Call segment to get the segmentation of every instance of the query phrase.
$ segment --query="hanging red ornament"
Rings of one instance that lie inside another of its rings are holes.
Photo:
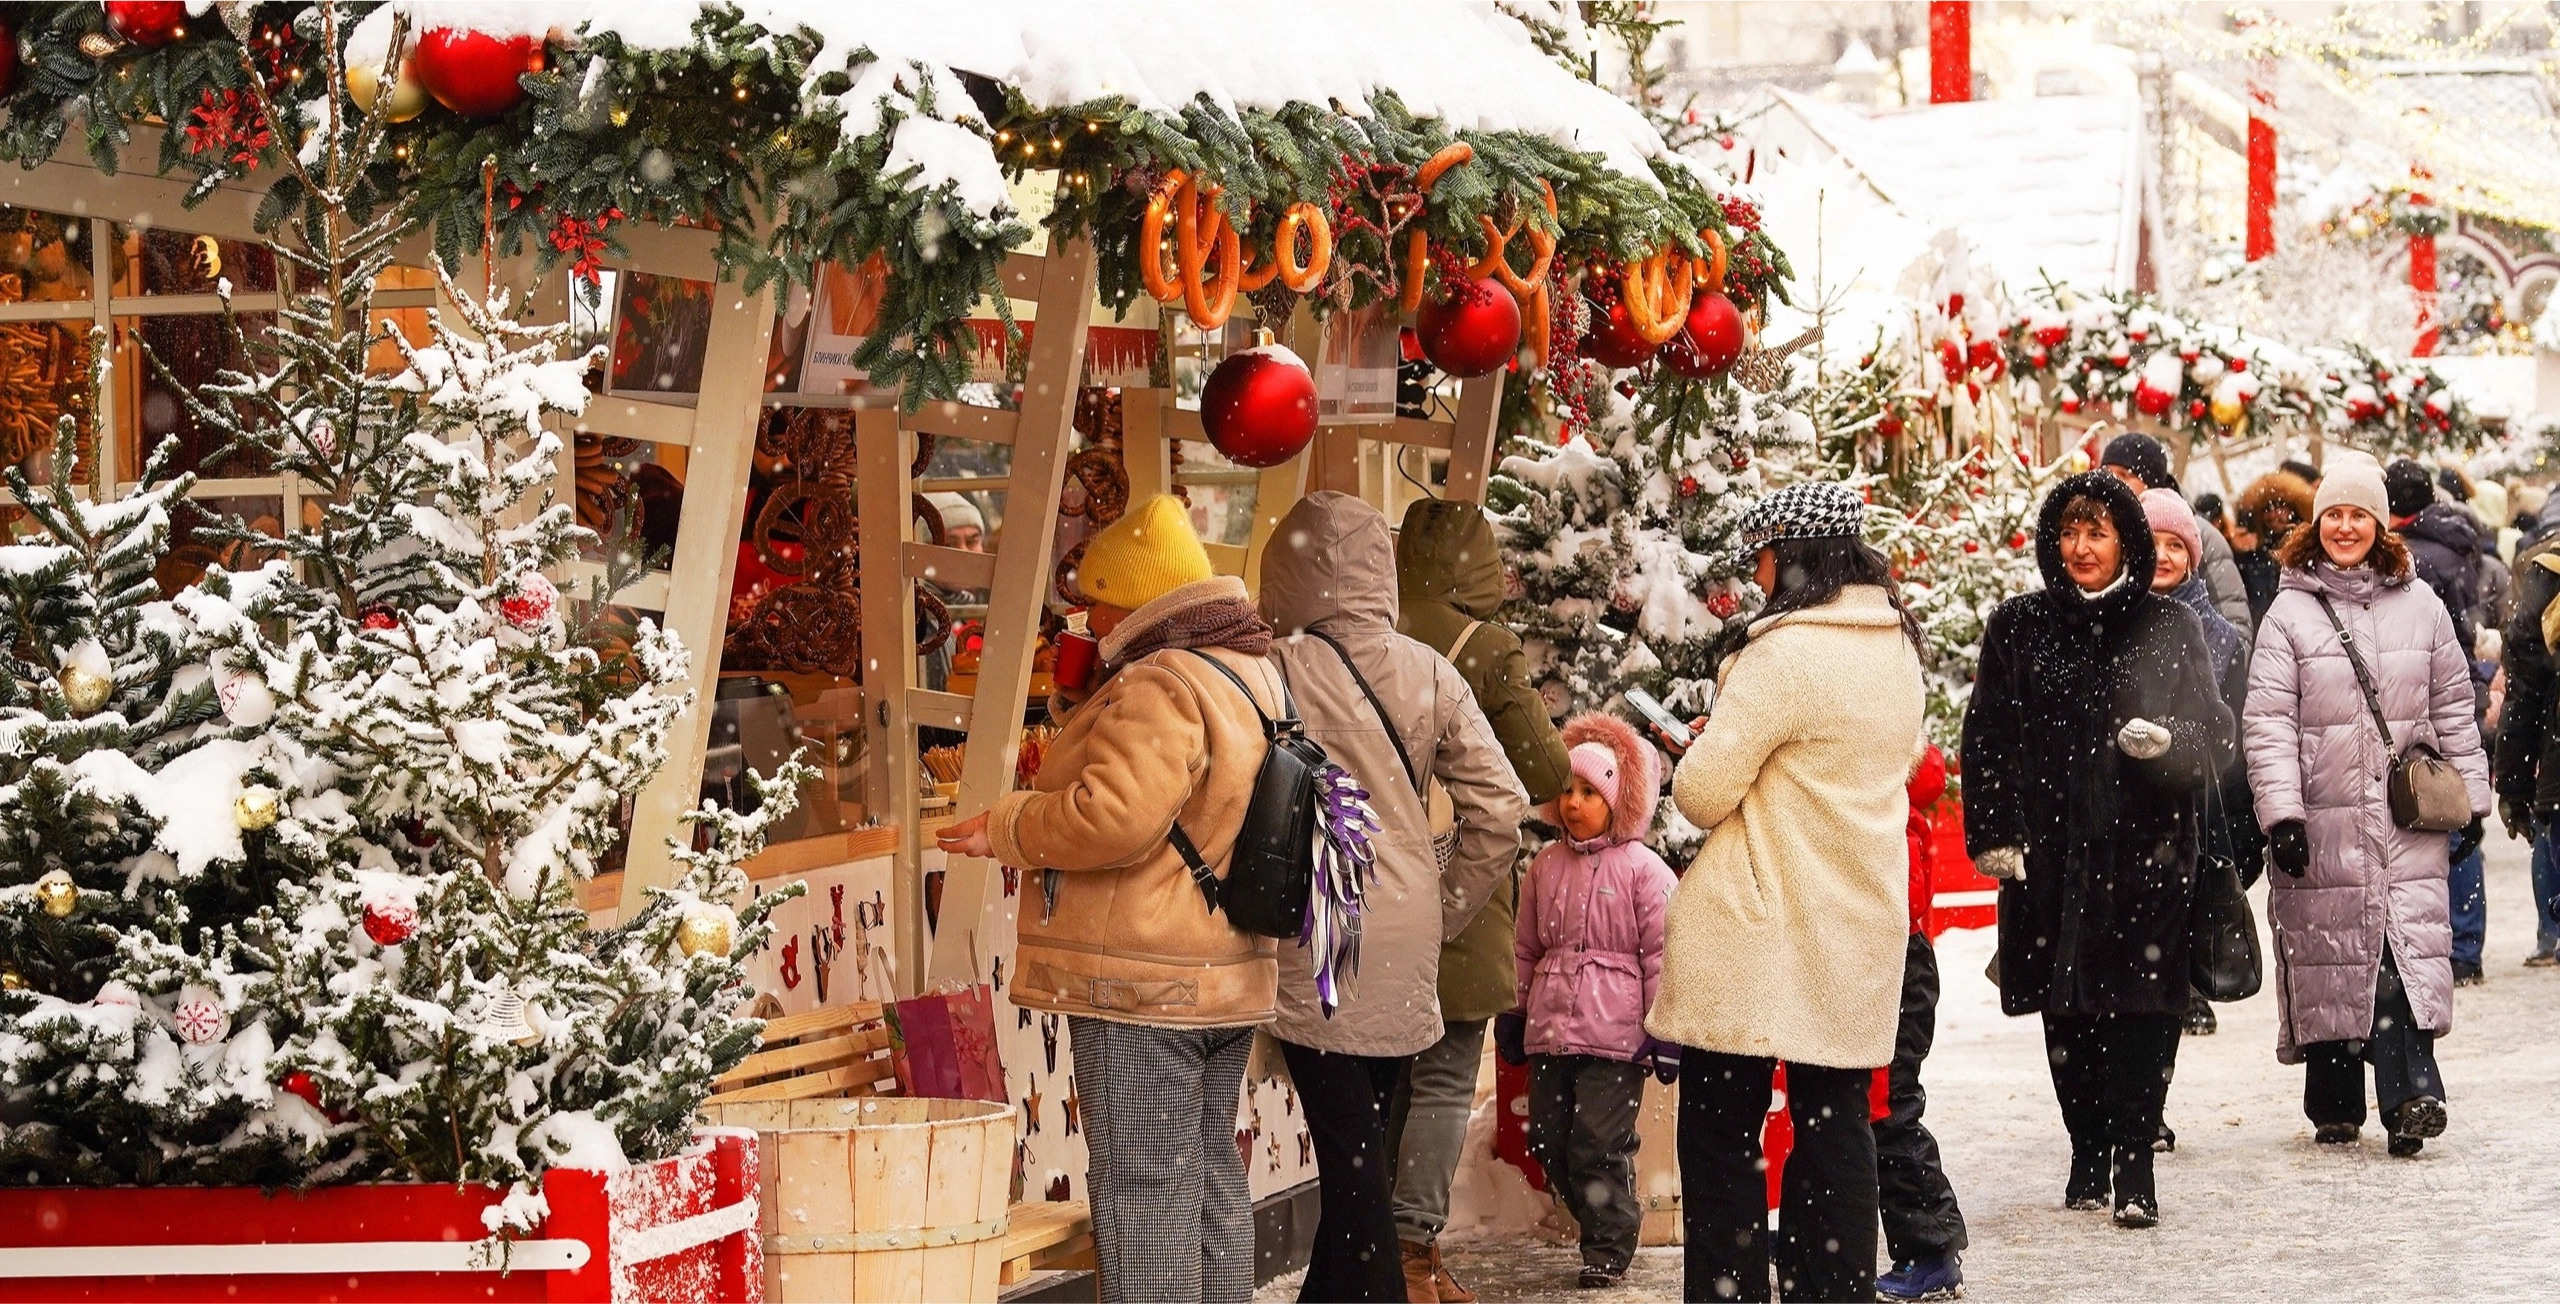
[[[164,46],[185,38],[188,13],[185,0],[106,0],[104,8],[108,24],[117,34],[138,45],[149,47]]]
[[[1747,449],[1736,449],[1729,457],[1729,468],[1736,473],[1746,470],[1750,465],[1751,459]]]
[[[2199,398],[2190,401],[2188,412],[2190,419],[2200,420],[2206,416],[2209,407],[2205,400]]]
[[[431,96],[450,110],[468,117],[491,117],[516,107],[526,97],[518,78],[525,74],[541,71],[545,63],[543,41],[531,35],[497,36],[464,28],[440,27],[427,30],[420,39],[410,67]]]
[[[412,817],[399,822],[398,827],[406,840],[419,849],[431,849],[439,843],[440,837],[426,825],[422,819]]]
[[[2176,394],[2145,382],[2137,385],[2134,396],[2135,407],[2144,414],[2156,417],[2166,415],[2175,402]]]
[[[1586,310],[1592,324],[1581,345],[1583,355],[1605,367],[1614,370],[1637,366],[1654,356],[1658,346],[1647,343],[1636,329],[1623,301],[1613,296],[1605,303],[1586,297]]]
[[[2066,326],[2048,325],[2034,330],[2034,337],[2039,344],[2048,349],[2060,346],[2070,337],[2070,328]]]
[[[1988,371],[1996,376],[2005,365],[2005,359],[1996,342],[1988,337],[1973,340],[1968,351],[1968,361],[1973,370]]]
[[[1495,279],[1488,277],[1460,283],[1446,299],[1424,299],[1415,326],[1425,358],[1444,373],[1460,379],[1490,374],[1515,356],[1521,342],[1521,315],[1517,300]]]
[[[531,629],[546,623],[557,608],[558,592],[551,580],[537,572],[532,572],[519,579],[514,590],[498,601],[499,614],[510,624],[520,629]]]
[[[1699,483],[1693,475],[1683,475],[1679,482],[1679,491],[1682,498],[1695,497],[1700,489]]]
[[[1680,375],[1696,378],[1721,376],[1738,360],[1747,342],[1747,330],[1738,308],[1726,294],[1710,290],[1694,296],[1681,332],[1663,347],[1663,364]]]
[[[1273,344],[1231,355],[1212,372],[1201,393],[1201,421],[1211,443],[1224,457],[1245,467],[1262,468],[1277,466],[1295,458],[1310,442],[1317,427],[1317,392],[1310,373],[1298,354]]]
[[[288,1094],[302,1099],[316,1110],[325,1110],[316,1082],[307,1071],[295,1070],[286,1074],[278,1085]]]
[[[366,902],[362,910],[362,925],[368,937],[378,945],[387,947],[402,945],[415,934],[419,916],[417,909],[410,903],[394,900]]]
[[[1898,415],[1888,411],[1876,421],[1875,429],[1878,435],[1887,438],[1894,438],[1900,436],[1905,428],[1904,423]]]
[[[2040,346],[2029,351],[2027,357],[2031,366],[2040,370],[2049,366],[2050,355],[2044,347]]]
[[[1730,591],[1719,591],[1706,600],[1706,606],[1710,614],[1721,620],[1728,620],[1738,614],[1740,607],[1739,599]]]
[[[2007,545],[2013,550],[2023,549],[2028,541],[2028,536],[2024,531],[2014,532]]]
[[[385,607],[374,607],[365,611],[360,619],[360,627],[369,631],[388,631],[398,627],[398,617]]]

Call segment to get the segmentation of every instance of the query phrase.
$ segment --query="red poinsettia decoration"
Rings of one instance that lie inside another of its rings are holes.
[[[610,249],[604,233],[609,224],[624,219],[622,210],[610,207],[592,219],[583,219],[570,215],[562,215],[549,236],[552,246],[561,253],[573,256],[572,272],[577,278],[592,283],[598,280],[602,258]]]
[[[263,114],[239,89],[209,90],[204,91],[200,104],[191,110],[185,130],[192,155],[219,155],[231,164],[253,172],[262,154],[275,143],[273,133]]]

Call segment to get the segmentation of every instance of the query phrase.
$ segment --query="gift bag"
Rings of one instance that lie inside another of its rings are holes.
[[[1006,1102],[1005,1075],[996,1042],[993,994],[988,984],[957,987],[891,1003],[885,1011],[896,1078],[906,1096]]]

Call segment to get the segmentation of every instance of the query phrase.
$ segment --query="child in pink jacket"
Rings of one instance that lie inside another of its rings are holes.
[[[1657,753],[1626,722],[1593,712],[1568,721],[1562,736],[1569,749],[1571,781],[1544,815],[1565,834],[1537,854],[1521,887],[1514,943],[1530,1075],[1528,1143],[1559,1197],[1581,1226],[1582,1287],[1611,1286],[1625,1274],[1636,1248],[1642,1211],[1633,1187],[1638,1121],[1646,1072],[1676,1071],[1677,1048],[1648,1037],[1643,1026],[1661,974],[1665,910],[1676,878],[1643,840],[1655,813],[1660,781]]]

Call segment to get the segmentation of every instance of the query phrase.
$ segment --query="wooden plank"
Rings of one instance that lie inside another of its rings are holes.
[[[1008,1258],[1027,1258],[1091,1231],[1090,1206],[1082,1200],[1018,1204],[1013,1207],[1009,1216],[1009,1230],[1003,1240]]]
[[[1241,571],[1251,591],[1258,596],[1259,578],[1270,541],[1280,520],[1304,494],[1309,468],[1309,458],[1302,455],[1278,466],[1264,470],[1258,479],[1252,526]]]
[[[876,1021],[885,1017],[885,1006],[879,1002],[855,1002],[846,1004],[827,1006],[797,1014],[783,1016],[766,1022],[763,1039],[767,1045],[854,1026],[865,1021]]]
[[[116,296],[110,300],[110,312],[119,316],[207,316],[221,314],[227,305],[216,293],[129,296]],[[273,312],[282,306],[282,296],[274,293],[236,294],[228,306],[240,312]]]
[[[952,1227],[977,1222],[993,1213],[979,1211],[982,1165],[997,1146],[983,1123],[931,1127],[922,1224],[928,1227]],[[957,1288],[962,1299],[986,1299],[974,1280],[978,1245],[971,1243],[929,1248],[920,1256],[925,1279],[947,1289]],[[1010,1140],[1010,1119],[1004,1134]]]
[[[190,208],[187,201],[192,182],[183,176],[152,176],[149,170],[159,155],[164,128],[139,124],[132,128],[133,140],[120,152],[125,168],[112,176],[101,172],[88,162],[79,131],[67,132],[56,157],[31,168],[0,168],[0,203],[84,217],[102,217],[140,227],[170,226],[194,233],[263,244],[267,238],[255,228],[254,216],[268,189],[264,184],[223,183]],[[166,215],[172,220],[161,223],[155,215]]]
[[[969,729],[976,715],[976,699],[968,696],[933,690],[911,689],[907,695],[911,716],[920,724],[936,728]],[[984,678],[981,682],[983,692]]]
[[[1025,526],[1001,541],[989,601],[977,696],[989,709],[974,714],[956,811],[965,817],[985,810],[1012,788],[1020,735],[1020,705],[1026,698],[1043,602],[1051,584],[1056,519],[1088,337],[1083,322],[1095,278],[1095,257],[1088,239],[1054,243],[1043,265],[1038,301],[1051,307],[1055,329],[1036,332],[1029,346],[1007,509],[1008,518]],[[930,977],[974,984],[982,979],[978,965],[1005,952],[1009,932],[995,864],[989,859],[953,858],[947,867],[939,925],[930,956]]]
[[[1399,417],[1388,423],[1355,425],[1350,427],[1361,438],[1375,442],[1449,450],[1453,446],[1457,426],[1453,423],[1409,417]],[[1496,373],[1495,384],[1498,392],[1500,373]],[[1470,381],[1465,384],[1471,388],[1481,381]]]
[[[868,1193],[859,1179],[864,1135],[842,1130],[793,1130],[777,1133],[779,1157],[774,1169],[773,1185],[791,1196],[775,1201],[775,1230],[784,1235],[839,1234],[860,1221],[863,1210],[859,1201]],[[787,1284],[791,1300],[880,1298],[859,1293],[856,1283],[856,1255],[794,1255],[775,1265],[774,1277]]]
[[[856,1094],[870,1084],[891,1078],[893,1071],[888,1060],[879,1059],[840,1069],[800,1075],[723,1092],[713,1098],[717,1103],[728,1104],[798,1100]]]
[[[1165,433],[1166,415],[1174,410],[1172,391],[1152,388],[1129,388],[1122,390],[1123,440],[1124,463],[1129,479],[1131,504],[1142,503],[1152,496],[1171,492],[1170,439]]]
[[[866,586],[862,611],[864,719],[870,776],[869,810],[898,833],[892,848],[893,898],[900,903],[893,924],[894,983],[900,994],[916,994],[925,966],[924,894],[917,833],[917,741],[909,692],[915,676],[913,585],[902,582]],[[908,483],[915,443],[892,409],[866,409],[856,413],[857,469],[856,491],[860,546],[865,556],[885,559],[900,556],[913,530]]]
[[[934,401],[925,404],[905,421],[909,428],[938,437],[1007,444],[1015,441],[1019,427],[1019,414],[1009,411],[948,401]]]
[[[1039,297],[1045,259],[1040,255],[1022,252],[1008,254],[1002,273],[1005,292],[1011,299],[1033,300]]]
[[[947,589],[984,590],[992,586],[996,563],[996,553],[972,552],[950,547],[911,541],[902,548],[903,567],[910,577],[929,579]]]
[[[931,1129],[918,1126],[891,1126],[854,1131],[853,1193],[854,1232],[918,1229],[926,1226]],[[925,1298],[921,1256],[909,1253],[873,1252],[859,1256],[853,1300],[904,1300]]]
[[[893,826],[873,825],[773,845],[744,863],[742,869],[752,879],[761,879],[846,864],[850,862],[894,856],[899,842],[899,831]]]
[[[571,426],[575,432],[624,437],[662,444],[689,445],[694,441],[699,408],[598,394]]]
[[[635,803],[623,895],[626,914],[637,909],[642,886],[668,886],[678,874],[668,843],[683,831],[681,816],[696,804],[740,537],[774,311],[771,288],[743,297],[729,284],[715,288],[713,323],[706,344],[701,395],[694,411],[696,436],[689,459],[685,508],[680,521],[671,571],[684,579],[670,585],[663,622],[691,654],[691,703],[669,730],[666,762]],[[644,232],[660,236],[681,234],[697,244],[700,257],[708,263],[711,237],[706,231]]]
[[[1452,441],[1444,496],[1451,501],[1482,503],[1497,441],[1497,427],[1505,373],[1500,370],[1463,382],[1458,413]]]

